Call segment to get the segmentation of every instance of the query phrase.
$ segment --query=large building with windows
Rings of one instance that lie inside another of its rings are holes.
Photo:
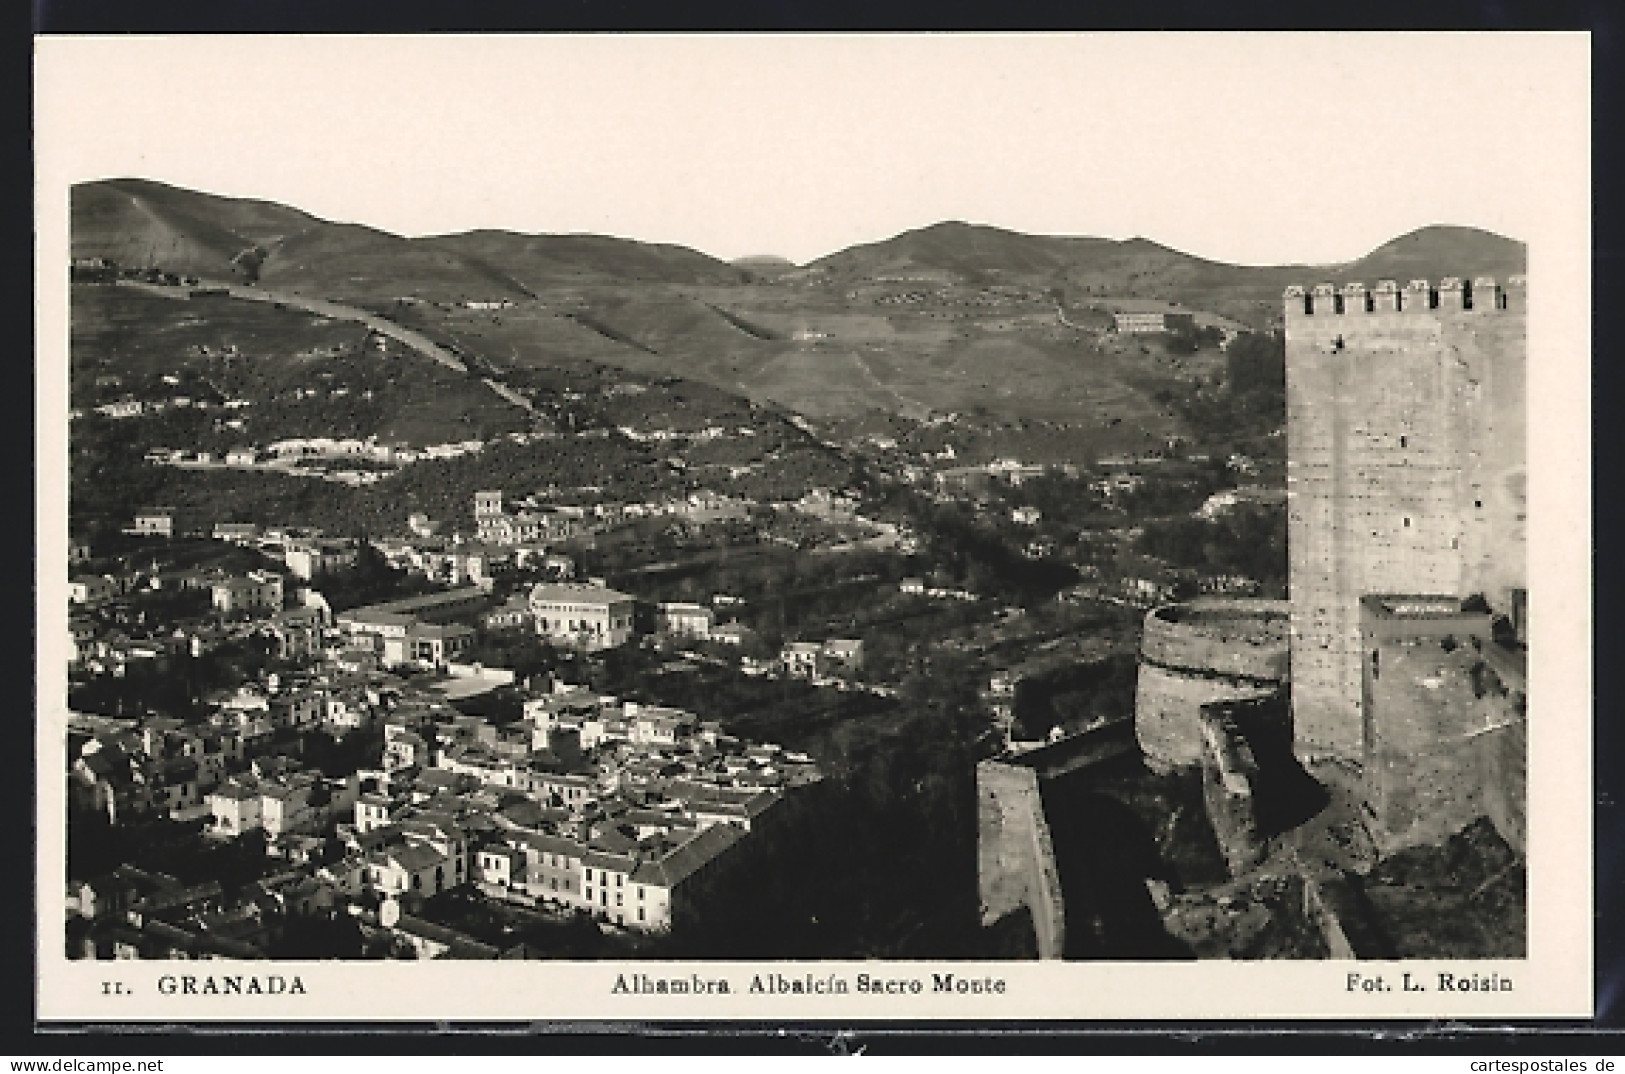
[[[529,602],[538,633],[559,643],[592,651],[618,647],[633,637],[635,597],[599,585],[566,583],[542,583],[530,591]]]
[[[211,603],[214,609],[226,615],[268,613],[281,611],[284,600],[284,582],[281,576],[271,572],[251,571],[245,576],[221,579],[211,585]]]
[[[473,646],[476,632],[455,620],[476,618],[492,604],[489,594],[477,587],[464,587],[347,610],[337,616],[338,626],[352,639],[379,654],[386,666],[414,665],[439,668],[464,656]]]
[[[1113,314],[1115,330],[1120,334],[1156,334],[1178,330],[1189,331],[1194,328],[1194,315],[1189,313],[1154,311],[1120,311]]]

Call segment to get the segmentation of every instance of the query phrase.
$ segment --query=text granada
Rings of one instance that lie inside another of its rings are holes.
[[[157,980],[157,989],[163,995],[299,995],[308,994],[300,976],[262,975],[211,975],[203,976],[181,975],[162,975]]]

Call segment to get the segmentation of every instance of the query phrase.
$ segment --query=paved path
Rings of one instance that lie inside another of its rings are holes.
[[[466,362],[450,350],[421,333],[381,316],[359,308],[319,298],[228,282],[205,281],[198,287],[223,291],[235,299],[273,303],[336,319],[358,322],[381,335],[394,340],[453,371],[466,374],[469,370]],[[530,401],[512,389],[490,378],[481,379],[500,398],[528,412],[535,412]]]
[[[245,300],[276,303],[328,317],[359,322],[376,332],[399,342],[457,372],[467,373],[467,365],[451,351],[423,335],[380,316],[355,307],[289,292],[274,291],[254,286],[209,283],[207,287],[223,287],[232,297]]]

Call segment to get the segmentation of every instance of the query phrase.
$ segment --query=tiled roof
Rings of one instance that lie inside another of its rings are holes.
[[[513,823],[522,827],[530,827],[542,822],[548,812],[538,803],[526,797],[519,800],[505,804],[498,810],[502,817]]]
[[[388,856],[403,868],[410,872],[416,872],[449,862],[449,858],[438,850],[426,844],[410,844],[399,849],[389,851]]]
[[[635,857],[629,853],[614,853],[596,849],[588,849],[583,859],[584,866],[605,869],[625,873],[631,872],[637,863]],[[627,840],[629,850],[637,845],[631,841]]]
[[[691,808],[703,808],[709,811],[719,811],[729,809],[738,809],[753,817],[760,814],[771,805],[775,797],[774,792],[763,790],[748,790],[710,786],[689,781],[674,781],[666,792],[671,796],[684,802]]]
[[[472,637],[475,633],[472,628],[458,624],[433,624],[415,623],[409,628],[408,637],[415,640],[434,639],[446,640],[451,638]]]
[[[719,824],[703,830],[663,858],[640,865],[633,874],[632,882],[672,889],[745,837],[745,832],[731,825]]]
[[[531,603],[602,604],[635,601],[633,596],[600,586],[570,583],[540,583],[530,590],[529,599]]]
[[[587,852],[586,848],[577,841],[567,838],[536,831],[517,830],[506,833],[507,839],[521,841],[539,853],[550,853],[578,859],[583,858]]]
[[[399,931],[444,945],[447,949],[443,957],[458,959],[497,959],[501,956],[498,948],[476,940],[461,932],[409,915],[402,914],[395,928]]]
[[[417,621],[411,614],[383,610],[376,608],[358,608],[347,612],[340,613],[339,619],[357,623],[383,626],[390,625],[409,626]]]
[[[522,863],[524,859],[522,852],[508,845],[497,844],[482,848],[480,854],[499,856],[508,860],[511,866]]]
[[[361,611],[372,611],[411,615],[434,610],[443,606],[479,598],[483,599],[488,595],[477,586],[469,586],[438,593],[431,593],[355,609],[350,614]]]

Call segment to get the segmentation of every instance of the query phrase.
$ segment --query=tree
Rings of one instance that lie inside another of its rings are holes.
[[[1226,351],[1226,382],[1228,392],[1234,396],[1247,396],[1255,393],[1268,397],[1285,395],[1285,361],[1284,336],[1243,332],[1234,337]]]

